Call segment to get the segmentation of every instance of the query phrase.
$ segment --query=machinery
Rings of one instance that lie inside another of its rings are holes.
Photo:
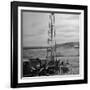
[[[56,61],[56,42],[55,38],[56,34],[55,27],[55,17],[53,11],[49,16],[50,21],[49,24],[48,37],[47,44],[48,42],[47,55],[47,60],[49,61],[53,61],[53,63],[55,59]]]

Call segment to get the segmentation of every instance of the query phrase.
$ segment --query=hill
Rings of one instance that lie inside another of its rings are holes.
[[[75,47],[79,48],[79,42],[66,42],[68,43],[56,44],[57,49],[58,48],[60,47],[69,48]],[[32,46],[28,47],[23,47],[23,49],[45,49],[49,47],[47,46],[39,46],[35,47]]]

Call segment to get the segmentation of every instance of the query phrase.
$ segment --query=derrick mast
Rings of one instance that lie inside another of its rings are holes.
[[[51,13],[49,16],[49,21],[50,19],[49,24],[48,37],[47,44],[48,42],[47,55],[47,59],[50,60],[54,61],[56,58],[56,42],[55,38],[56,34],[55,27],[55,17],[54,13]]]

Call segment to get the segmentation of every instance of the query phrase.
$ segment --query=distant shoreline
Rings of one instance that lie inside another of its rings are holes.
[[[67,42],[69,43],[57,44],[56,43],[56,48],[61,47],[75,47],[76,44],[79,49],[79,42]],[[31,46],[29,47],[23,47],[23,49],[46,49],[51,47],[45,46]]]

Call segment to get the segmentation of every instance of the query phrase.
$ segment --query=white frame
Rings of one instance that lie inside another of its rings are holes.
[[[84,78],[84,33],[83,35],[84,31],[84,26],[83,28],[84,24],[84,10],[78,10],[74,9],[76,10],[66,9],[60,9],[46,8],[31,7],[23,7],[19,6],[18,9],[18,83],[31,83],[38,82],[53,81],[59,81],[74,80],[83,80]],[[80,16],[81,20],[80,21],[80,34],[79,32],[80,36],[80,74],[78,75],[65,75],[61,76],[57,75],[53,76],[47,76],[33,77],[27,77],[21,78],[21,10],[33,10],[37,11],[35,10],[39,11],[37,10],[41,11],[39,10],[44,11],[54,11],[61,12],[59,11],[63,12],[61,11],[66,12],[76,12],[81,13]]]

